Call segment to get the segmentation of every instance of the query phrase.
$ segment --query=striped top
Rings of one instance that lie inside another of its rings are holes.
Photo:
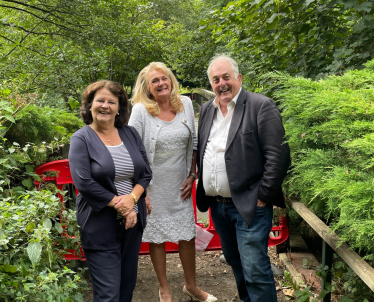
[[[134,183],[134,167],[133,162],[128,151],[126,147],[123,143],[117,146],[106,146],[111,154],[114,163],[115,169],[115,175],[114,184],[117,190],[118,196],[123,195],[127,195],[131,193],[135,184]],[[138,214],[138,205],[134,205],[133,210]],[[123,219],[123,216],[119,213],[117,213],[117,219]]]

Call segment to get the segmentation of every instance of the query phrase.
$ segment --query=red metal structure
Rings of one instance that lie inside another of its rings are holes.
[[[34,181],[35,184],[39,189],[42,182],[55,182],[58,189],[62,191],[64,189],[64,185],[69,184],[74,184],[70,172],[69,161],[66,159],[64,160],[59,160],[44,164],[36,169],[36,173],[41,177],[41,181]],[[279,220],[280,225],[272,228],[272,232],[279,234],[275,237],[269,237],[269,246],[274,246],[282,243],[286,241],[289,235],[287,221],[287,217],[280,215]],[[219,237],[215,230],[211,215],[209,209],[209,224],[205,229],[214,235],[206,250],[221,250],[221,245]],[[79,257],[75,251],[68,251],[69,253],[64,256],[66,260],[74,260],[76,259],[85,260],[83,251],[81,248],[82,258]],[[194,214],[195,214],[195,221],[199,226],[204,227],[203,223],[197,223],[196,208],[196,201],[195,197],[196,191],[195,183],[192,190]],[[166,244],[166,251],[169,253],[178,252],[178,245],[174,243],[168,242]],[[140,251],[140,254],[149,254],[149,243],[142,243]],[[64,196],[58,193],[59,197],[65,208]],[[70,236],[66,231],[63,236]],[[75,188],[76,194],[79,193]]]

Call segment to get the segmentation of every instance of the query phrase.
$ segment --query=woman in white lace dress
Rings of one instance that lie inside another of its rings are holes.
[[[153,177],[148,189],[148,195],[146,199],[148,212],[147,223],[143,236],[143,242],[149,242],[151,259],[160,284],[159,294],[160,301],[171,302],[172,297],[166,274],[166,259],[165,242],[179,242],[179,253],[184,271],[185,279],[184,293],[196,301],[217,301],[217,299],[203,291],[197,286],[195,278],[195,227],[191,193],[193,183],[196,177],[196,138],[194,122],[194,114],[191,99],[178,95],[178,83],[172,72],[162,62],[152,62],[140,72],[136,83],[132,100],[133,107],[129,122],[139,133],[145,146]]]

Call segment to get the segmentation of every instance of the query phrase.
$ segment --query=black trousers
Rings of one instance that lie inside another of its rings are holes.
[[[120,232],[117,237],[118,241],[117,248],[109,250],[100,250],[84,249],[94,291],[94,302],[131,302],[134,289],[136,284],[138,264],[138,257],[140,249],[143,231],[140,221],[138,221],[136,225],[130,229],[126,230],[123,224],[123,232]]]

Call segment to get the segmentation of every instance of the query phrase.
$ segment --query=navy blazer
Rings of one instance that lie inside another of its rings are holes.
[[[290,153],[289,146],[284,141],[285,132],[282,123],[282,119],[274,101],[260,94],[252,93],[242,89],[236,103],[229,131],[226,148],[225,157],[226,168],[231,195],[236,208],[249,226],[252,222],[258,198],[270,206],[275,205],[279,207],[285,207],[281,186],[290,164]],[[197,206],[201,212],[207,211],[211,204],[215,199],[205,195],[203,184],[203,159],[214,116],[217,109],[212,104],[214,99],[204,103],[201,109],[198,127],[198,151],[197,160],[199,179],[196,195]]]
[[[116,241],[117,234],[125,230],[123,225],[119,225],[117,221],[117,211],[112,207],[106,205],[118,194],[114,184],[115,174],[115,169],[113,160],[109,151],[93,129],[89,126],[85,126],[73,134],[70,141],[69,162],[71,174],[75,185],[79,192],[76,199],[77,220],[80,227],[80,231],[82,246],[87,249],[106,250],[116,248],[117,240]],[[140,185],[146,190],[152,177],[152,173],[147,158],[145,149],[141,139],[135,128],[126,125],[118,129],[119,136],[126,147],[130,155],[134,165],[134,173],[135,183]],[[146,224],[145,190],[138,202],[138,207],[141,225],[145,228]]]

